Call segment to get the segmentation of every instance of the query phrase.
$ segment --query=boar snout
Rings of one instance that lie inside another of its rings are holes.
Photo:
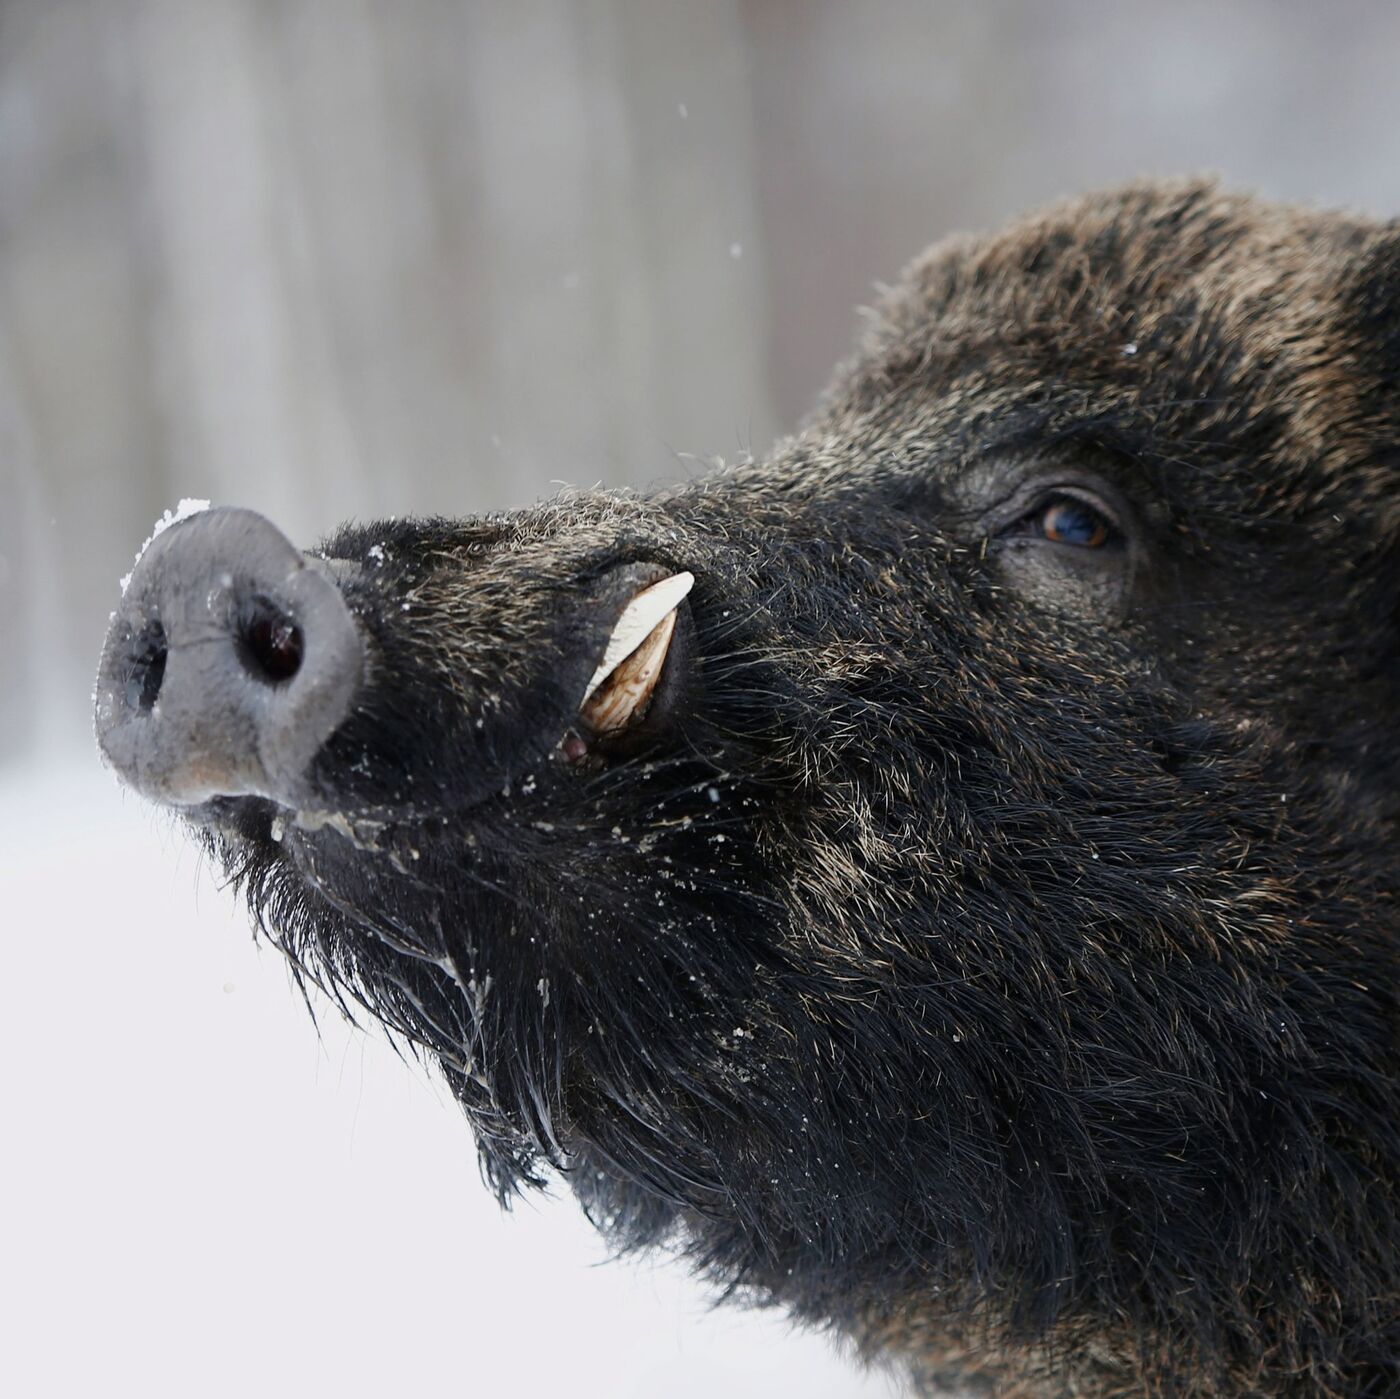
[[[298,551],[271,523],[252,511],[217,508],[181,521],[156,536],[137,564],[110,626],[99,667],[96,695],[96,732],[103,753],[122,778],[151,799],[185,807],[219,796],[260,795],[290,805],[302,796],[310,761],[347,714],[363,680],[364,652],[361,636],[326,562]]]

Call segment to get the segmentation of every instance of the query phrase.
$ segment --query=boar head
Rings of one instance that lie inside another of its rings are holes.
[[[987,1383],[1013,1394],[1379,1395],[1397,1382],[1397,807],[1400,244],[1393,229],[1175,184],[1141,186],[1059,206],[996,237],[938,245],[887,294],[814,419],[769,456],[651,496],[575,494],[508,515],[347,527],[305,555],[248,512],[213,511],[173,525],[146,550],[112,628],[99,679],[98,735],[125,779],[185,815],[302,973],[436,1058],[475,1129],[487,1178],[503,1198],[558,1171],[599,1225],[625,1246],[669,1245],[725,1286],[909,1359],[927,1385]]]

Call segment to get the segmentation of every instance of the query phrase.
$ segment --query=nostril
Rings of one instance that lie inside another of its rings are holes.
[[[269,684],[281,684],[293,678],[300,669],[304,654],[304,636],[301,628],[269,599],[255,596],[239,618],[237,629],[239,653],[245,667],[254,678]]]
[[[159,621],[153,621],[146,626],[135,640],[131,655],[131,663],[125,680],[125,698],[128,707],[146,712],[152,710],[159,696],[165,675],[168,650],[164,630]]]

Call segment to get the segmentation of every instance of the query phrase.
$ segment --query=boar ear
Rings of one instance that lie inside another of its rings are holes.
[[[1400,220],[1393,220],[1378,230],[1375,236],[1361,247],[1359,259],[1350,262],[1350,271],[1344,281],[1344,303],[1351,314],[1345,317],[1358,333],[1358,361],[1362,368],[1373,367],[1389,401],[1377,406],[1390,415],[1400,414],[1400,320]]]
[[[1366,435],[1370,465],[1377,475],[1373,504],[1378,508],[1386,538],[1400,551],[1400,218],[1381,227],[1360,245],[1350,259],[1342,284],[1339,344],[1341,362],[1350,366],[1359,430]]]

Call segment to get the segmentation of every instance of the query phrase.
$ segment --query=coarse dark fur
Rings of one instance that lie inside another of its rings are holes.
[[[1400,1115],[1396,1002],[1400,672],[1400,230],[1355,217],[1279,207],[1187,182],[1142,185],[1057,206],[994,237],[940,243],[885,296],[814,420],[769,456],[657,495],[574,494],[508,516],[346,528],[324,553],[364,565],[343,589],[369,640],[371,682],[318,760],[319,810],[292,815],[251,799],[216,801],[196,816],[268,931],[305,972],[439,1059],[476,1132],[487,1177],[503,1198],[557,1170],[621,1245],[676,1247],[722,1285],[850,1334],[870,1352],[905,1359],[921,1384],[1013,1396],[1374,1396],[1400,1394]],[[631,746],[570,764],[557,748],[636,567],[696,574],[661,702]],[[1116,523],[1109,549],[1076,548],[1036,534],[1044,499],[1082,491]]]

